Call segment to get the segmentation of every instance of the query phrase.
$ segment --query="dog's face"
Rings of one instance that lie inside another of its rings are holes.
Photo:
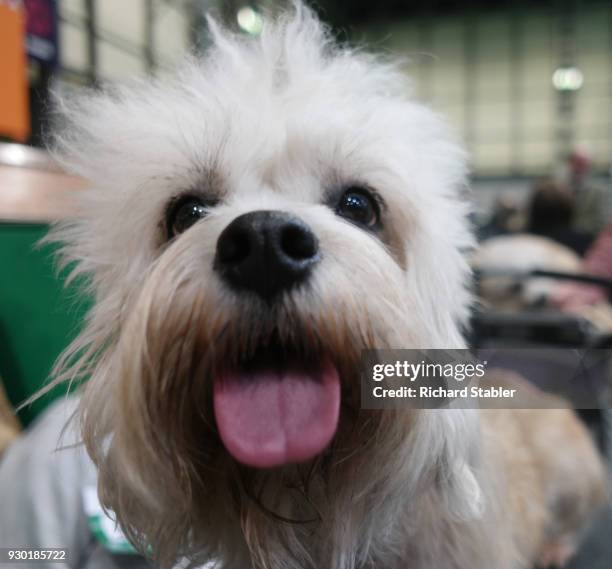
[[[188,64],[176,79],[122,89],[67,108],[71,126],[57,141],[69,167],[91,180],[79,218],[58,231],[68,259],[78,260],[75,272],[89,275],[96,301],[86,329],[66,355],[66,375],[91,375],[82,406],[87,447],[100,468],[101,494],[133,538],[151,545],[163,562],[183,553],[229,557],[248,549],[254,564],[275,558],[283,548],[295,549],[304,527],[278,522],[278,518],[318,519],[339,542],[349,522],[338,523],[344,508],[359,525],[378,508],[400,507],[391,502],[446,452],[459,480],[472,483],[462,452],[470,444],[460,441],[466,416],[456,415],[456,426],[444,432],[453,417],[421,419],[427,427],[414,428],[418,414],[364,412],[359,409],[359,361],[363,348],[446,348],[463,346],[459,327],[467,309],[463,249],[471,244],[459,192],[464,178],[463,156],[435,114],[407,99],[400,74],[368,57],[332,49],[317,20],[301,8],[295,16],[267,27],[260,40],[240,40],[219,32],[207,59]],[[358,493],[379,492],[386,486],[377,505],[357,502]]]

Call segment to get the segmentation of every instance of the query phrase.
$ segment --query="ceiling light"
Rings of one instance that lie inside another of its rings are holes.
[[[257,11],[250,7],[244,7],[238,10],[236,17],[238,25],[242,30],[252,35],[258,35],[261,33],[263,25],[263,20],[261,16]]]
[[[584,80],[582,72],[577,67],[561,67],[554,71],[552,78],[553,86],[560,91],[576,91],[582,87]]]

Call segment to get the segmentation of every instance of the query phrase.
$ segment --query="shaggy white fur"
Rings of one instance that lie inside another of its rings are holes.
[[[505,484],[490,462],[482,460],[478,414],[472,410],[370,412],[359,409],[359,359],[362,348],[463,348],[461,329],[468,307],[466,250],[473,244],[466,219],[465,156],[441,118],[412,98],[405,77],[392,65],[360,52],[335,46],[322,25],[309,10],[297,3],[292,13],[267,23],[259,39],[239,37],[213,26],[214,44],[204,58],[187,62],[175,77],[139,82],[59,103],[66,125],[56,139],[56,153],[67,169],[90,180],[76,219],[58,227],[50,238],[62,242],[64,262],[72,266],[72,276],[87,276],[95,302],[85,328],[57,365],[56,382],[89,378],[80,410],[86,444],[100,471],[100,494],[131,538],[165,567],[184,556],[196,562],[218,559],[219,567],[280,569],[382,567],[501,569],[516,567],[520,557],[504,508],[499,507]],[[308,463],[264,471],[242,467],[230,458],[220,443],[211,410],[210,387],[216,366],[239,357],[273,329],[282,338],[314,343],[333,357],[342,373],[343,405],[338,431],[328,451]],[[273,311],[228,289],[212,269],[216,244],[221,231],[241,213],[262,209],[283,210],[301,218],[316,233],[323,256],[307,287],[291,292]],[[335,189],[356,185],[376,189],[382,198],[382,231],[375,235],[338,217],[328,202]],[[178,237],[168,240],[164,221],[169,204],[187,192],[212,202],[208,215]]]

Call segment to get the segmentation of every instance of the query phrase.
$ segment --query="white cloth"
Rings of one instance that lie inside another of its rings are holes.
[[[83,497],[87,495],[87,490],[96,487],[96,470],[82,445],[74,446],[78,441],[74,428],[70,426],[62,433],[77,404],[77,398],[66,398],[55,403],[19,438],[5,451],[0,463],[0,547],[7,548],[19,547],[68,548],[69,560],[66,565],[38,562],[30,564],[20,563],[19,568],[46,569],[60,569],[65,566],[74,569],[115,569],[119,568],[140,569],[150,567],[149,563],[137,555],[117,555],[109,553],[92,534],[84,508]]]

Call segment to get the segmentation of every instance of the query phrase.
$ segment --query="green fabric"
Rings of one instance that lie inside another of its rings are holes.
[[[47,232],[49,226],[40,224],[0,223],[0,265],[3,269],[0,278],[0,374],[10,399],[15,406],[34,393],[46,383],[55,360],[78,331],[88,304],[75,284],[65,289],[63,279],[57,276],[52,246],[37,247],[37,243]],[[65,388],[60,387],[21,411],[20,418],[26,425],[56,397],[65,392]]]

